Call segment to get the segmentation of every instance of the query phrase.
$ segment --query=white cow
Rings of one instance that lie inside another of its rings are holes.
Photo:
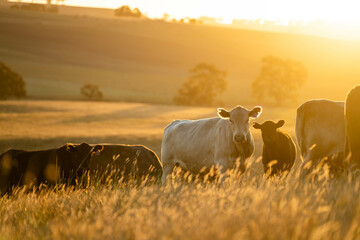
[[[295,129],[296,133],[296,137],[301,151],[301,154],[304,160],[304,165],[310,161],[316,164],[321,160],[334,154],[341,153],[344,151],[345,135],[344,104],[344,102],[338,102],[326,100],[310,100],[301,105],[297,110],[296,123]]]
[[[234,167],[239,159],[241,171],[245,172],[245,160],[253,154],[254,148],[254,142],[253,137],[249,129],[249,122],[251,118],[256,118],[261,114],[262,108],[256,107],[250,111],[243,107],[239,106],[229,112],[221,108],[218,109],[218,117],[196,120],[175,120],[165,128],[163,136],[161,155],[163,169],[162,182],[166,181],[166,177],[171,173],[175,165],[178,164],[184,169],[196,174],[205,167],[208,169],[214,166],[219,166],[222,174],[228,169]]]

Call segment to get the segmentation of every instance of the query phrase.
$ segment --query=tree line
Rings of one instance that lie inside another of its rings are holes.
[[[304,65],[299,61],[288,59],[283,59],[270,55],[262,59],[262,66],[258,75],[252,83],[252,95],[260,102],[272,100],[279,105],[288,102],[297,102],[298,92],[308,78],[308,72]],[[217,97],[226,91],[227,85],[227,71],[220,69],[214,65],[209,63],[200,63],[189,70],[189,75],[187,79],[178,90],[172,101],[177,105],[200,106],[207,106],[223,104]],[[17,98],[21,98],[26,97],[26,84],[22,76],[15,72],[6,65],[0,62],[0,99]],[[98,85],[92,84],[86,84],[81,87],[80,92],[83,97],[88,100],[102,100],[104,96]]]
[[[33,1],[30,3],[23,3],[20,1],[18,1],[18,4],[14,4],[9,7],[12,9],[16,9],[32,11],[39,12],[45,12],[56,13],[59,11],[57,5],[62,2],[62,3],[66,0],[56,0],[56,5],[52,4],[55,2],[52,0],[44,0],[43,3],[36,3]],[[46,2],[46,6],[45,4]]]
[[[258,101],[262,102],[266,99],[275,101],[278,105],[282,105],[287,102],[297,102],[298,92],[308,77],[308,73],[306,68],[300,61],[296,61],[289,59],[283,59],[276,57],[270,55],[262,59],[262,66],[259,74],[252,83],[252,94]],[[188,78],[178,90],[176,95],[173,100],[175,104],[182,105],[188,105],[209,106],[221,103],[221,102],[215,98],[226,90],[227,82],[226,78],[227,72],[219,69],[214,65],[206,63],[200,63],[189,71],[190,74]]]

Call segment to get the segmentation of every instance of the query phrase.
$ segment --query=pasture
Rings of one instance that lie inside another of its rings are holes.
[[[360,42],[332,39],[288,33],[265,32],[214,26],[171,23],[160,21],[121,19],[85,16],[86,10],[67,8],[70,12],[65,15],[11,10],[0,6],[0,60],[24,77],[27,87],[28,98],[36,99],[81,100],[80,90],[81,86],[88,83],[97,84],[103,92],[106,100],[156,103],[169,104],[179,88],[188,77],[188,70],[202,62],[213,63],[217,68],[228,71],[226,91],[218,98],[229,106],[239,103],[256,103],[251,93],[251,84],[259,74],[262,65],[261,58],[271,55],[284,59],[288,58],[301,61],[309,72],[309,79],[299,91],[299,102],[314,98],[325,98],[342,101],[348,90],[357,83],[360,76],[358,65],[360,58]]]
[[[338,179],[330,179],[326,172],[320,173],[318,179],[299,184],[297,167],[301,161],[297,158],[294,169],[286,179],[276,179],[268,180],[264,178],[260,156],[261,152],[261,132],[251,128],[256,144],[254,157],[248,162],[248,168],[242,179],[232,175],[222,184],[214,183],[184,182],[176,178],[164,185],[146,185],[136,186],[114,182],[103,185],[94,184],[85,188],[73,187],[53,189],[43,189],[36,193],[26,194],[20,190],[10,197],[0,198],[0,239],[207,239],[357,239],[360,233],[360,208],[359,199],[360,177],[350,176]],[[0,105],[0,152],[9,148],[42,149],[54,147],[70,142],[143,144],[154,150],[160,157],[161,141],[163,128],[174,119],[196,119],[216,116],[216,108],[177,107],[173,106],[131,103],[58,101],[2,101]],[[257,121],[285,119],[284,129],[294,138],[294,129],[296,108],[264,107],[262,115]]]

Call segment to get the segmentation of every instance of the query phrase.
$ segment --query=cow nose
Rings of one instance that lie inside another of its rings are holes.
[[[244,135],[240,134],[236,134],[234,138],[235,142],[241,142],[242,143],[246,141],[246,139]]]

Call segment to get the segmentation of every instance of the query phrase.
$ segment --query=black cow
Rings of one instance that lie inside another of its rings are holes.
[[[106,179],[112,171],[115,171],[118,177],[122,177],[125,182],[131,179],[142,180],[146,178],[157,182],[162,177],[162,165],[155,152],[144,146],[140,145],[128,145],[118,144],[114,145],[106,144],[102,144],[103,148],[101,152],[98,152],[91,157],[90,166],[89,164],[90,171],[97,171],[103,181]]]
[[[283,126],[285,122],[283,119],[275,123],[271,121],[267,121],[262,124],[254,123],[253,127],[256,129],[261,129],[262,136],[263,140],[262,160],[264,168],[264,172],[270,176],[281,173],[285,171],[289,172],[294,164],[296,157],[296,150],[295,145],[289,134],[285,132],[278,129]]]
[[[84,169],[87,169],[89,160],[92,154],[101,150],[102,146],[98,146],[92,147],[85,143],[79,145],[69,144],[54,149],[34,151],[27,151],[11,149],[0,155],[0,190],[2,194],[10,191],[12,187],[18,186],[29,185],[39,186],[42,183],[50,185],[54,185],[59,182],[73,185],[75,182],[75,177],[81,175]]]

